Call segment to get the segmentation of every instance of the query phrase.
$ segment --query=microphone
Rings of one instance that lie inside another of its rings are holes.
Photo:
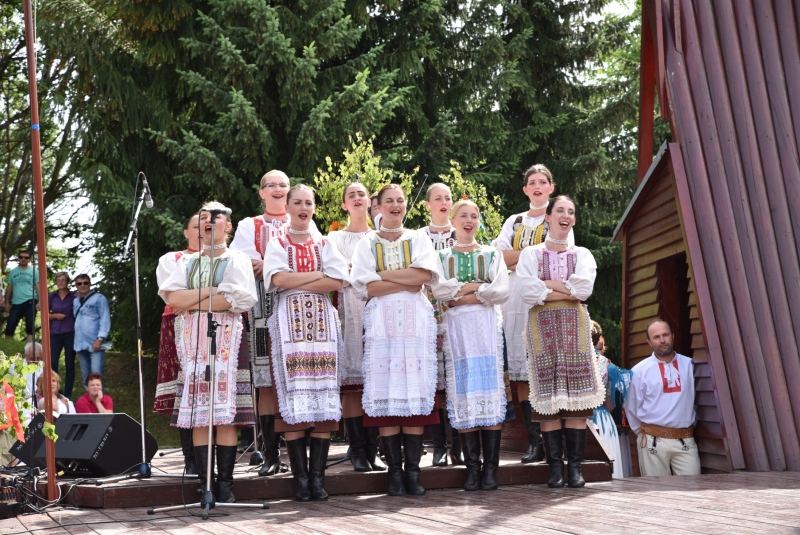
[[[212,220],[215,220],[218,215],[224,215],[229,216],[232,214],[232,210],[229,208],[220,208],[218,209],[202,209],[201,212],[206,212],[210,214]]]
[[[143,179],[143,183],[145,203],[146,207],[149,209],[153,208],[154,205],[150,189],[144,172],[139,172]]]

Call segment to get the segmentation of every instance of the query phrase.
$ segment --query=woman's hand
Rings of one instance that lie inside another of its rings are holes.
[[[259,260],[255,260],[251,259],[251,263],[255,278],[258,279],[263,279],[263,261]]]
[[[59,321],[65,319],[65,315],[64,314],[56,313],[51,313],[49,317],[50,317],[51,320],[55,320]]]
[[[471,293],[464,296],[457,300],[449,301],[448,304],[449,307],[455,307],[467,305],[478,304],[482,304],[478,299],[475,293]]]

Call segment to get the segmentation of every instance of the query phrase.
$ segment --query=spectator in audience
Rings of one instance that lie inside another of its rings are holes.
[[[31,266],[31,252],[23,249],[18,255],[18,266],[12,269],[9,274],[8,284],[5,293],[5,310],[8,316],[5,332],[6,339],[12,339],[19,323],[25,317],[27,340],[32,343],[35,330],[35,319],[38,296],[35,286],[39,282],[38,271]]]
[[[66,272],[61,272],[56,274],[55,278],[57,290],[49,294],[48,299],[50,326],[51,367],[54,372],[58,373],[59,359],[63,347],[65,356],[66,377],[65,381],[64,394],[67,398],[71,397],[75,373],[75,352],[74,345],[75,317],[73,311],[73,302],[76,297],[75,292],[69,290],[70,278]]]
[[[75,407],[72,401],[65,396],[59,393],[61,382],[60,376],[54,372],[51,376],[51,387],[49,393],[52,397],[52,405],[54,418],[62,414],[76,413]],[[37,381],[37,387],[36,392],[40,410],[44,410],[44,397],[46,389],[44,386],[44,375],[40,375]]]
[[[75,402],[75,408],[77,413],[113,413],[113,401],[111,397],[103,392],[103,377],[98,373],[90,373],[87,378],[87,392]]]
[[[27,364],[40,363],[42,362],[42,347],[40,343],[36,342],[28,342],[24,348],[24,356]],[[29,400],[32,397],[36,389],[37,382],[42,373],[42,368],[41,366],[32,374],[27,374],[26,379],[27,383],[26,396]],[[12,366],[12,373],[14,373]]]
[[[89,375],[95,373],[102,376],[104,369],[104,357],[105,351],[102,345],[106,340],[111,327],[109,306],[106,297],[91,289],[90,277],[86,274],[81,274],[74,277],[78,295],[73,302],[73,311],[75,319],[74,332],[74,348],[79,358],[82,375],[84,379],[84,388],[87,388],[87,379]]]

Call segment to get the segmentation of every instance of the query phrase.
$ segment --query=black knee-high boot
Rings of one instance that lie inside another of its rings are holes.
[[[205,492],[214,488],[214,476],[212,471],[210,485],[211,484],[210,488],[206,488],[207,477],[206,479],[209,454],[211,455],[211,460],[212,470],[214,465],[214,446],[209,447],[208,445],[196,446],[193,447],[197,470],[197,475],[200,482],[201,503],[205,505]]]
[[[275,420],[274,415],[264,415],[260,417],[261,431],[264,447],[264,462],[258,473],[259,476],[266,476],[278,474],[280,471],[280,451],[279,446],[280,438],[280,434],[275,432],[274,428]]]
[[[193,436],[192,429],[179,428],[179,432],[181,443],[181,447],[184,458],[185,466],[185,475],[197,475],[197,469],[193,446]]]
[[[422,453],[422,445],[423,439],[422,435],[403,434],[404,464],[405,479],[404,480],[406,494],[413,495],[424,495],[427,491],[420,483],[420,468],[419,466]]]
[[[215,502],[222,503],[235,503],[235,497],[232,491],[233,487],[233,475],[237,454],[237,446],[230,446],[216,445],[218,484],[219,491]]]
[[[484,429],[480,430],[484,463],[481,477],[481,490],[493,490],[497,489],[497,482],[496,477],[499,464],[501,434],[502,430],[491,430]]]
[[[403,466],[402,453],[402,432],[395,435],[381,437],[382,449],[388,465],[389,475],[389,486],[387,492],[388,496],[400,496],[406,494]]]
[[[324,479],[330,443],[330,439],[315,438],[311,436],[310,443],[309,472],[310,480],[311,500],[323,501],[328,499],[328,494],[324,487]]]
[[[363,416],[358,417],[344,418],[345,426],[350,447],[350,458],[354,471],[359,472],[368,472],[372,469],[366,457],[366,437],[365,430],[363,426]]]
[[[453,465],[465,465],[465,460],[461,446],[461,442],[459,438],[459,433],[456,429],[451,427],[451,439],[450,460]],[[448,422],[448,415],[445,409],[443,422]]]
[[[465,456],[465,463],[467,467],[467,479],[463,488],[467,491],[475,491],[480,489],[481,485],[481,440],[480,431],[476,431],[459,433],[460,442]]]
[[[545,445],[546,456],[547,462],[550,467],[550,475],[548,481],[548,486],[552,488],[564,487],[563,471],[564,472],[563,452],[562,439],[562,429],[553,431],[543,432],[542,435]]]
[[[387,470],[387,466],[382,461],[380,457],[378,445],[380,441],[379,428],[375,427],[364,427],[366,439],[365,450],[366,458],[371,467],[371,471],[383,471]]]
[[[566,441],[568,464],[567,470],[569,487],[582,487],[586,484],[581,471],[581,466],[584,456],[586,429],[579,429],[565,428]]]
[[[531,422],[531,406],[529,400],[520,402],[520,408],[522,413],[528,436],[528,449],[521,459],[521,463],[541,462],[544,458],[544,451],[542,437],[539,422]]]
[[[433,453],[432,466],[442,467],[448,465],[447,456],[446,425],[445,414],[445,410],[440,408],[438,411],[440,419],[439,423],[430,426],[433,440]]]
[[[311,495],[309,484],[309,468],[305,436],[295,440],[286,441],[286,448],[289,456],[291,472],[294,478],[296,487],[295,496],[295,501],[310,501]]]

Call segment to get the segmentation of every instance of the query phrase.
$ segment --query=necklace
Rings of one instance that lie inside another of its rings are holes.
[[[469,243],[464,244],[460,243],[457,240],[454,244],[454,247],[464,248],[471,247],[477,245],[477,243],[473,237],[473,240]]]
[[[441,229],[448,230],[452,227],[448,221],[448,224],[444,225],[437,225],[435,224],[431,221],[429,225],[430,228],[435,229]]]
[[[387,233],[398,233],[403,232],[404,229],[402,225],[398,228],[392,229],[384,227],[386,226],[380,225],[380,231]]]
[[[264,214],[273,217],[281,217],[286,216],[286,212],[282,213],[276,214],[271,213],[265,210]]]
[[[289,227],[288,229],[288,233],[297,235],[302,234],[310,234],[310,232],[308,229],[302,230],[297,230],[293,228]]]
[[[568,240],[559,240],[554,238],[549,235],[546,238],[546,240],[554,244],[559,245],[568,245]]]
[[[549,203],[549,201],[544,204],[539,206],[536,206],[531,203],[529,205],[531,210],[537,211],[539,210],[546,209]]]
[[[224,243],[221,244],[217,244],[213,246],[204,244],[203,247],[204,250],[216,250],[225,249],[228,245]]]

